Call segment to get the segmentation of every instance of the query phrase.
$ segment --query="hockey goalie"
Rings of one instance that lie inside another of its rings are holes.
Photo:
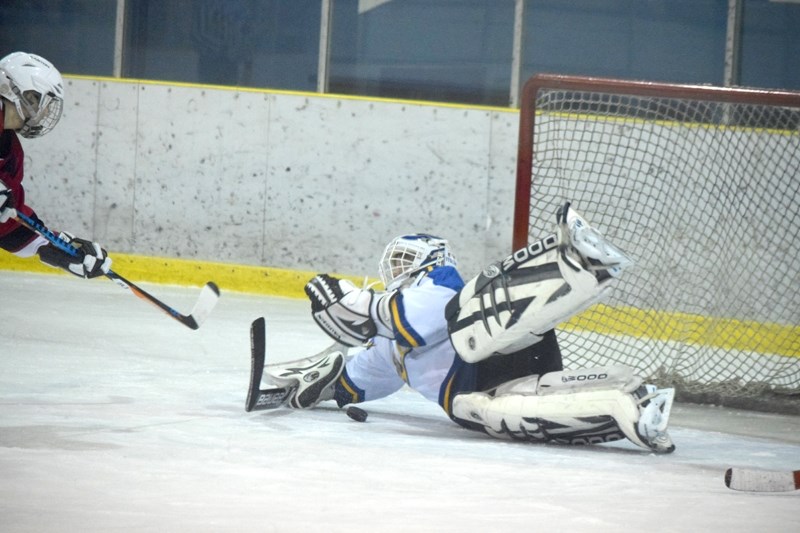
[[[326,274],[316,275],[305,287],[315,322],[337,343],[318,357],[265,367],[265,378],[274,383],[290,384],[284,404],[304,410],[330,399],[342,406],[384,398],[406,385],[440,405],[451,419],[463,427],[499,438],[570,444],[598,444],[626,438],[647,451],[666,454],[675,450],[666,428],[675,391],[646,384],[629,368],[621,366],[564,370],[554,327],[602,299],[632,261],[566,203],[556,213],[556,232],[524,247],[464,284],[447,240],[426,234],[402,235],[388,244],[378,266],[386,290],[378,292]],[[349,358],[347,347],[364,346]]]

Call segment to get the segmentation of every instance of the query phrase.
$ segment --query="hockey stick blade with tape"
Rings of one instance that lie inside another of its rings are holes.
[[[115,272],[110,270],[104,275],[121,287],[131,291],[136,296],[154,305],[171,317],[185,326],[195,330],[199,328],[215,307],[220,295],[219,289],[215,283],[209,282],[204,285],[198,298],[190,314],[184,315]],[[17,220],[25,226],[43,237],[59,249],[73,256],[77,256],[77,251],[73,247],[40,223],[28,216],[18,212]]]
[[[105,275],[120,286],[129,290],[137,296],[149,302],[157,307],[174,319],[189,328],[194,330],[198,329],[210,314],[216,305],[220,295],[219,287],[213,282],[207,282],[202,288],[200,294],[193,307],[191,312],[187,315],[182,314],[178,311],[164,303],[141,288],[114,272],[110,271]]]
[[[296,385],[279,386],[261,390],[261,383],[265,362],[265,319],[261,317],[252,322],[250,331],[251,351],[251,368],[250,383],[245,407],[246,411],[275,409],[282,406],[289,400],[296,389]]]
[[[726,486],[734,490],[740,491],[757,492],[783,492],[796,490],[800,489],[800,470],[790,471],[777,471],[761,470],[741,468],[730,468],[726,471],[724,479]]]

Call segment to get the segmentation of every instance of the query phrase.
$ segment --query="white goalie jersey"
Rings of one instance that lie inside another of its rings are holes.
[[[411,285],[396,293],[389,304],[393,338],[375,336],[366,349],[347,362],[343,377],[345,387],[352,396],[351,402],[374,400],[388,396],[407,384],[428,399],[441,404],[442,388],[457,357],[449,338],[446,319],[442,310],[464,285],[463,281],[456,269],[448,265],[434,268],[416,279]]]

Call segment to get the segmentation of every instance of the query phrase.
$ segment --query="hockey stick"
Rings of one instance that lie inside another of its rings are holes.
[[[252,322],[250,331],[251,349],[251,369],[250,384],[245,406],[246,411],[274,409],[283,406],[289,400],[296,389],[296,385],[261,389],[261,381],[265,364],[265,319],[261,317]]]
[[[104,275],[121,287],[129,290],[138,297],[152,304],[185,326],[195,330],[199,328],[214,308],[219,298],[220,292],[215,283],[209,282],[204,285],[198,298],[190,314],[184,315],[115,272],[110,270]],[[77,250],[67,242],[56,235],[39,222],[18,211],[16,217],[18,221],[47,240],[54,246],[74,257],[78,256]]]
[[[790,471],[777,471],[757,470],[741,468],[728,468],[724,478],[726,486],[734,490],[753,492],[782,492],[796,490],[800,489],[800,470]]]

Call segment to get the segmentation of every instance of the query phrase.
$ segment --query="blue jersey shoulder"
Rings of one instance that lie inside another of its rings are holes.
[[[464,282],[457,270],[452,266],[447,265],[434,268],[428,275],[435,285],[447,287],[457,292],[464,286]]]

